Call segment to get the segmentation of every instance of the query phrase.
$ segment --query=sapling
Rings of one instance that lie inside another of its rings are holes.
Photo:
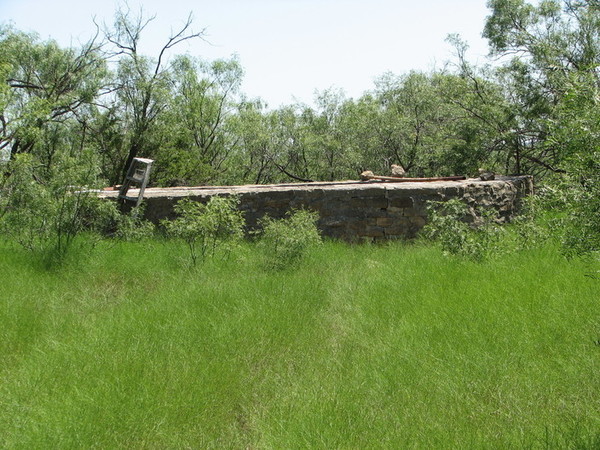
[[[311,247],[318,245],[322,242],[320,234],[316,224],[319,215],[315,212],[301,209],[289,211],[285,218],[277,220],[271,218],[267,218],[262,221],[263,230],[259,245],[263,249],[267,266],[276,269],[281,269],[293,265],[303,257]]]
[[[175,211],[178,215],[177,219],[161,221],[168,235],[183,240],[188,248],[192,263],[195,266],[199,260],[203,260],[209,256],[214,256],[217,249],[235,245],[243,237],[244,219],[242,213],[238,210],[239,200],[236,196],[226,197],[214,196],[205,204],[185,198],[175,205]]]

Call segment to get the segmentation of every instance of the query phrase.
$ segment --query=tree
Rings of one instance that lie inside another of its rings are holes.
[[[468,46],[458,35],[450,35],[446,40],[455,47],[455,60],[446,67],[442,72],[434,74],[433,82],[439,95],[447,105],[447,113],[450,119],[447,132],[451,137],[448,148],[443,157],[448,168],[455,173],[474,174],[480,166],[504,173],[514,173],[514,161],[519,159],[519,146],[514,143],[519,140],[515,135],[518,131],[515,111],[516,105],[507,98],[507,90],[503,88],[494,69],[488,66],[478,67],[469,63],[466,54]]]
[[[3,76],[3,83],[0,92],[0,148],[13,157],[20,153],[40,152],[40,142],[56,134],[56,127],[69,122],[82,126],[80,137],[86,138],[85,125],[88,110],[102,92],[106,82],[107,70],[101,43],[95,37],[78,49],[74,48],[62,49],[55,41],[39,42],[37,36],[16,31],[10,28],[1,28],[0,33],[0,72]],[[54,152],[51,147],[44,146],[39,156],[43,157],[45,167],[49,169]]]
[[[272,136],[269,121],[269,115],[265,111],[265,105],[260,101],[244,101],[239,105],[237,114],[232,119],[231,124],[232,132],[238,137],[230,159],[230,179],[236,183],[253,183],[257,184],[275,182],[277,174],[277,170],[273,163],[276,149]]]
[[[157,159],[157,176],[166,184],[182,183],[195,184],[218,181],[227,168],[226,162],[234,146],[234,139],[228,129],[228,121],[236,107],[235,97],[241,83],[243,71],[236,58],[207,62],[187,56],[180,56],[175,59],[172,65],[173,94],[169,102],[169,114],[165,121],[170,130],[162,130],[172,137],[168,145],[163,146],[156,155]]]
[[[53,264],[61,262],[69,251],[78,235],[84,231],[100,231],[115,212],[114,204],[100,200],[92,188],[98,188],[96,161],[93,154],[73,157],[61,152],[46,179],[41,182],[36,174],[38,167],[33,154],[22,153],[17,155],[9,163],[9,173],[1,180],[0,189],[0,229],[4,235],[10,236],[26,248],[49,258],[46,262]]]
[[[244,220],[242,212],[238,209],[239,203],[239,198],[234,196],[228,197],[214,196],[205,204],[185,198],[175,205],[175,210],[178,216],[174,221],[166,220],[162,222],[168,234],[184,241],[188,247],[193,266],[197,264],[198,259],[204,261],[207,256],[214,256],[216,250],[231,244],[235,245],[243,236]]]
[[[558,150],[563,157],[563,165],[566,173],[554,180],[549,208],[561,211],[564,216],[562,239],[564,246],[568,253],[578,254],[600,252],[600,178],[600,90],[593,75],[580,73],[571,75],[565,86],[565,93],[558,104],[554,120],[548,124],[550,137],[544,145]]]
[[[513,58],[500,70],[501,82],[507,89],[507,96],[515,107],[515,119],[518,132],[515,132],[517,151],[515,158],[516,172],[531,171],[540,168],[547,172],[564,172],[565,157],[556,149],[543,144],[548,141],[549,133],[548,123],[554,120],[557,106],[565,94],[571,75],[575,73],[586,74],[595,86],[600,86],[600,4],[596,1],[570,0],[545,0],[534,6],[522,0],[491,0],[487,3],[493,13],[488,17],[484,30],[484,36],[488,38],[493,55]]]
[[[390,164],[399,164],[408,172],[416,176],[437,173],[441,168],[440,159],[443,151],[448,146],[447,137],[444,128],[449,118],[446,110],[446,106],[437,92],[431,76],[424,73],[413,72],[399,77],[389,73],[382,76],[376,82],[376,93],[382,107],[382,112],[378,128],[382,149],[386,154]]]
[[[144,18],[141,13],[135,18],[129,10],[118,9],[116,13],[113,28],[105,30],[106,39],[114,46],[118,60],[117,76],[114,87],[120,113],[128,131],[125,163],[121,170],[123,177],[133,159],[142,153],[153,150],[151,141],[152,127],[167,109],[172,81],[172,68],[167,61],[168,52],[174,47],[187,40],[204,37],[203,31],[195,32],[191,31],[192,19],[191,14],[182,28],[168,38],[156,58],[145,57],[138,52],[142,34],[153,18]]]
[[[317,179],[332,181],[346,178],[350,175],[353,156],[351,150],[349,130],[345,126],[346,118],[351,100],[346,99],[344,91],[337,89],[328,89],[316,94],[316,110],[305,110],[303,117],[309,127],[311,152],[315,167],[313,176]]]
[[[599,175],[600,135],[598,108],[600,96],[600,3],[594,0],[543,1],[534,6],[521,0],[490,0],[489,5],[493,12],[487,21],[484,34],[489,40],[493,52],[498,55],[511,55],[515,57],[502,69],[514,88],[514,100],[520,107],[521,124],[528,120],[536,125],[538,132],[530,139],[538,154],[524,154],[525,158],[556,175],[549,184],[555,195],[550,206],[553,212],[560,211],[565,215],[563,241],[568,249],[578,252],[596,252],[600,250],[600,229],[597,222],[600,209]]]
[[[342,113],[339,123],[345,136],[348,172],[347,176],[352,177],[366,170],[371,170],[377,173],[385,174],[394,162],[393,157],[386,150],[384,145],[385,127],[384,110],[380,101],[371,94],[365,94],[355,101],[346,101],[343,106]]]

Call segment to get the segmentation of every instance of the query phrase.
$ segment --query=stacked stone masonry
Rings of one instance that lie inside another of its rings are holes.
[[[518,213],[523,198],[533,192],[533,180],[531,176],[516,176],[512,177],[498,177],[490,182],[477,179],[458,181],[397,183],[393,182],[375,182],[299,183],[300,184],[178,188],[150,188],[145,191],[145,218],[154,222],[175,217],[173,206],[183,197],[206,203],[213,195],[239,195],[240,207],[244,214],[249,230],[258,228],[260,219],[266,215],[280,219],[291,209],[305,208],[318,212],[320,218],[318,225],[324,236],[352,241],[359,240],[373,240],[414,237],[427,222],[427,202],[432,201],[444,201],[454,198],[460,199],[468,205],[470,213],[466,220],[476,221],[482,209],[494,208],[498,213],[500,221],[507,222]],[[102,197],[115,198],[115,192],[102,192]]]

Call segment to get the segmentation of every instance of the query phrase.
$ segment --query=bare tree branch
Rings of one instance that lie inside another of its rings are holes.
[[[196,33],[190,32],[190,34],[185,34],[191,26],[193,19],[191,12],[187,18],[186,22],[179,32],[169,38],[167,43],[160,51],[154,73],[155,77],[159,73],[162,62],[163,57],[166,51],[184,41],[196,38],[202,39],[205,34],[205,28]]]

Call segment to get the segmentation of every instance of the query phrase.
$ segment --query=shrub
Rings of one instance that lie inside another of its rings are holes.
[[[213,196],[206,204],[185,199],[178,202],[175,206],[175,211],[179,217],[172,221],[161,221],[168,235],[181,239],[187,244],[193,265],[196,265],[198,260],[203,260],[208,256],[213,256],[218,248],[229,248],[239,242],[243,235],[244,220],[241,212],[238,208],[239,198],[234,196],[228,197]]]
[[[69,250],[78,234],[85,231],[100,231],[107,215],[112,215],[111,206],[99,199],[93,189],[98,183],[93,158],[88,159],[84,158],[78,159],[64,156],[55,162],[55,168],[43,178],[39,176],[34,158],[29,154],[19,154],[8,166],[8,174],[3,180],[0,192],[1,214],[0,226],[4,234],[13,238],[28,250],[45,254],[54,262],[62,260]],[[89,164],[81,164],[82,159]]]
[[[151,237],[155,234],[155,227],[153,223],[143,219],[144,207],[143,202],[140,206],[132,208],[129,214],[117,214],[113,227],[114,229],[114,236],[119,239],[125,241],[139,241]],[[117,203],[109,202],[115,205]]]
[[[594,157],[590,157],[586,167],[587,172],[583,170],[575,171],[575,175],[567,175],[554,185],[552,192],[555,196],[549,197],[552,204],[547,207],[558,206],[559,210],[563,212],[559,220],[556,220],[556,228],[561,231],[560,236],[564,252],[567,256],[584,255],[600,255],[600,164],[598,160],[600,152],[596,152]],[[584,167],[584,162],[578,163]]]
[[[516,239],[515,245],[517,250],[528,250],[541,246],[552,238],[556,225],[556,220],[548,216],[548,212],[545,208],[545,194],[538,193],[523,199],[519,216],[514,219],[510,228],[511,233]]]
[[[466,218],[471,215],[468,206],[456,198],[443,202],[429,202],[428,207],[429,222],[420,233],[423,238],[439,242],[444,253],[464,256],[474,260],[483,260],[493,252],[498,252],[500,239],[503,231],[496,222],[497,214],[492,210],[478,211],[478,219],[472,224],[466,223]]]
[[[293,265],[302,258],[311,247],[318,245],[322,242],[321,237],[316,225],[318,218],[318,214],[314,212],[302,209],[289,212],[284,219],[277,220],[270,218],[264,219],[261,224],[263,228],[262,235],[260,239],[259,245],[263,250],[265,257],[265,263],[269,268],[280,269]]]

